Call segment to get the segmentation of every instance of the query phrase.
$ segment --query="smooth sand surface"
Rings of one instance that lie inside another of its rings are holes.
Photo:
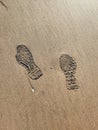
[[[98,130],[98,0],[3,0],[0,3],[0,130]],[[21,44],[25,45],[29,48],[33,55],[35,61],[37,65],[42,69],[43,75],[39,80],[33,80],[28,78],[27,72],[25,68],[18,64],[15,58],[16,52],[16,47]],[[79,89],[75,90],[68,90],[66,87],[66,80],[64,75],[59,65],[59,58],[62,53],[68,54],[75,58],[77,65],[77,69],[76,76],[78,81]]]

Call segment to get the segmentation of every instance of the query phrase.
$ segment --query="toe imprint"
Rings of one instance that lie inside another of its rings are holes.
[[[40,68],[35,64],[32,54],[28,48],[24,45],[19,45],[18,44],[17,49],[16,59],[19,64],[25,67],[27,71],[30,78],[34,80],[39,79],[43,74]]]
[[[78,89],[79,87],[76,82],[78,81],[76,80],[75,76],[77,65],[77,64],[73,58],[67,54],[62,54],[59,59],[59,61],[61,69],[65,75],[66,79],[67,88],[70,90]]]

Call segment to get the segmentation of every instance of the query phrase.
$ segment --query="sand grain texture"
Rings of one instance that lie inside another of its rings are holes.
[[[98,0],[3,0],[3,3],[6,5],[7,9],[0,3],[0,130],[98,130]],[[16,52],[16,47],[21,44],[28,47],[32,53],[37,65],[42,69],[43,75],[40,79],[34,81],[31,78],[29,83],[27,78],[25,74],[25,68],[24,68],[18,64],[15,58]],[[60,68],[59,63],[59,57],[63,54],[68,54],[75,58],[77,63],[77,69],[76,76],[79,83],[79,89],[75,90],[67,90],[66,85],[66,81],[65,77]],[[30,83],[34,86],[36,92],[32,93],[31,89]]]

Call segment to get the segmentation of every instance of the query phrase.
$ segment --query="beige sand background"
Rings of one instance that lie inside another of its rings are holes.
[[[0,130],[98,130],[98,0],[1,0],[6,4],[7,8],[3,6],[0,1]],[[26,76],[26,70],[16,62],[15,56],[16,52],[16,48],[18,44],[23,44],[27,46],[31,51],[34,57],[36,64],[40,67],[44,74],[38,81],[29,80],[35,88],[34,94],[31,90],[30,85]],[[66,89],[66,80],[59,66],[59,58],[62,53],[66,53],[71,55],[76,59],[78,66],[76,75],[79,83],[80,88],[75,91],[70,91]]]

